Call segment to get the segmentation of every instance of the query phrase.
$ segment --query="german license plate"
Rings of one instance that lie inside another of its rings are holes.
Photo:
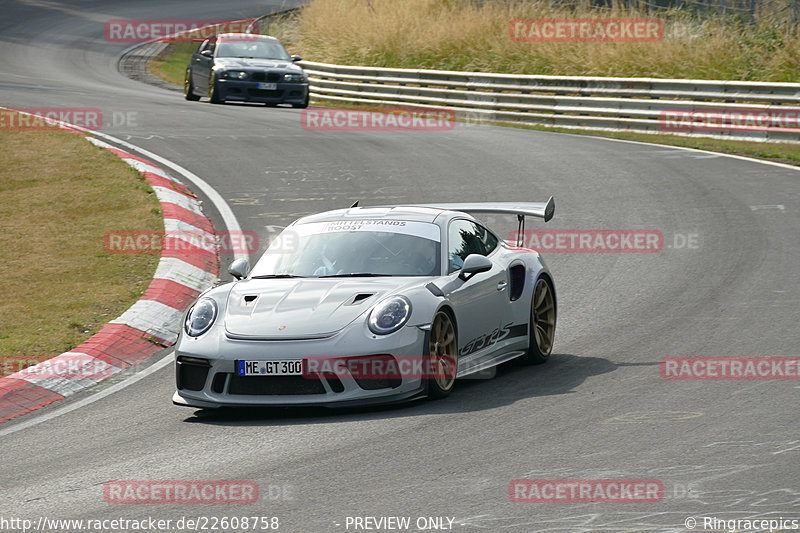
[[[256,84],[258,89],[267,90],[273,90],[277,89],[277,83],[260,82]]]
[[[236,361],[237,373],[240,376],[275,376],[302,375],[302,358],[295,360],[267,361],[240,360]]]

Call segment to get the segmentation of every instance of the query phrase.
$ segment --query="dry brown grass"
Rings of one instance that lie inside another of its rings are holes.
[[[281,31],[286,44],[309,60],[342,64],[532,74],[612,76],[780,81],[798,81],[800,77],[800,34],[786,25],[764,23],[752,26],[733,19],[701,18],[676,10],[648,14],[625,9],[621,3],[602,11],[585,7],[573,9],[553,8],[551,2],[540,0],[489,1],[481,3],[463,0],[314,0],[299,16],[296,29],[288,28]],[[512,41],[508,32],[509,21],[519,18],[558,18],[645,17],[658,16],[665,21],[665,38],[657,42],[620,43],[606,42],[533,43]]]
[[[77,135],[62,131],[32,132],[3,131],[0,138],[0,244],[3,259],[0,268],[0,356],[13,355],[40,356],[54,355],[73,348],[120,314],[139,298],[150,282],[158,260],[157,255],[110,255],[104,250],[103,237],[107,231],[125,229],[163,230],[160,208],[154,193],[140,175],[114,155],[91,144]]]

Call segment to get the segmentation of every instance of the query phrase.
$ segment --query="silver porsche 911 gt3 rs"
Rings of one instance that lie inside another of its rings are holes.
[[[501,240],[469,213],[515,213],[522,229],[525,215],[550,220],[555,209],[552,197],[545,203],[481,203],[355,207],[304,217],[289,225],[271,244],[251,271],[246,260],[235,261],[228,270],[237,280],[205,291],[187,312],[175,350],[177,390],[172,401],[179,405],[207,408],[266,405],[314,405],[337,406],[392,402],[449,395],[457,378],[474,375],[517,357],[528,363],[545,363],[552,349],[556,322],[556,297],[553,279],[539,254]]]

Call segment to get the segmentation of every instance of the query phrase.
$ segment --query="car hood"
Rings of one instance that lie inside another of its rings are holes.
[[[284,279],[249,279],[234,283],[228,295],[225,313],[225,333],[231,338],[280,340],[285,339],[320,338],[331,336],[352,322],[386,296],[420,284],[421,278],[393,278],[366,278],[350,279],[328,278]]]
[[[221,69],[230,69],[243,68],[272,69],[288,71],[295,71],[300,72],[302,69],[298,66],[290,62],[283,60],[260,59],[250,58],[215,58],[215,67]]]

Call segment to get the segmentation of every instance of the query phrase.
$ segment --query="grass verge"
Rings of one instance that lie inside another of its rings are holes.
[[[192,54],[198,49],[200,43],[171,43],[157,56],[150,62],[149,67],[152,73],[170,83],[183,86],[185,71]]]
[[[104,234],[109,231],[129,229],[163,231],[160,206],[154,193],[142,176],[114,155],[69,132],[54,131],[3,131],[0,140],[0,246],[3,251],[0,276],[0,356],[53,356],[76,347],[139,299],[152,279],[159,257],[151,254],[135,255],[110,254],[104,250]]]

